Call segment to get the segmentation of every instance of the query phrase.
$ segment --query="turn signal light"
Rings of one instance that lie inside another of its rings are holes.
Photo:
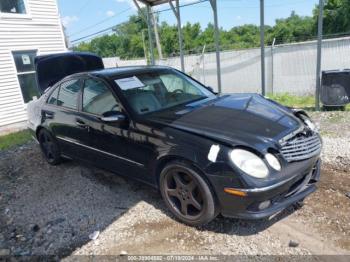
[[[243,197],[247,196],[247,193],[242,191],[236,190],[238,189],[228,188],[224,188],[224,192],[225,192],[232,195]]]

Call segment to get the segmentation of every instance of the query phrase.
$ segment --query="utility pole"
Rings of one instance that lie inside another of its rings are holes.
[[[183,35],[182,31],[181,18],[179,0],[176,0],[175,2],[176,6],[173,5],[172,0],[168,0],[169,2],[169,4],[177,20],[178,34],[179,45],[180,53],[180,57],[181,69],[184,73],[185,71],[184,53],[183,48]]]
[[[321,68],[322,48],[323,28],[323,18],[324,0],[319,0],[319,6],[318,27],[318,31],[317,52],[317,59],[316,74],[316,78],[315,107],[318,112],[320,109],[320,97],[321,77]]]
[[[151,22],[151,8],[149,4],[147,4],[147,12],[146,12],[148,28],[149,41],[150,51],[150,63],[151,65],[155,65],[155,60],[154,56],[153,43],[152,31]]]
[[[159,58],[161,61],[163,58],[163,57],[161,45],[159,37],[158,28],[157,20],[155,16],[154,12],[152,12],[153,28],[154,26],[155,39],[158,52]]]
[[[221,67],[220,48],[220,33],[218,24],[217,5],[217,0],[210,0],[210,3],[212,7],[214,18],[214,33],[215,41],[216,53],[217,73],[218,89],[218,93],[221,93],[222,91],[221,72]]]
[[[146,12],[144,13],[139,4],[137,0],[133,0],[133,1],[139,12],[139,13],[144,20],[147,24],[148,28],[149,48],[150,50],[150,63],[151,65],[155,65],[155,61],[153,47],[153,39],[151,17],[151,8],[149,4],[146,4]]]
[[[148,63],[147,51],[146,48],[145,41],[144,30],[142,30],[141,33],[142,37],[143,45],[144,54],[146,63]]]
[[[271,92],[273,95],[274,91],[274,50],[276,38],[275,39],[274,37],[273,42],[271,46]]]
[[[260,36],[261,54],[261,83],[262,95],[265,96],[265,54],[265,45],[264,40],[265,36],[264,31],[264,0],[260,0]]]

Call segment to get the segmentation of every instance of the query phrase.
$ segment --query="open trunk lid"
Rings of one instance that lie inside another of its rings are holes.
[[[35,57],[35,66],[39,91],[42,95],[47,88],[53,85],[65,77],[72,74],[77,73],[95,70],[104,69],[102,58],[96,55],[91,53],[79,52],[68,52],[66,53],[62,53],[39,56]]]

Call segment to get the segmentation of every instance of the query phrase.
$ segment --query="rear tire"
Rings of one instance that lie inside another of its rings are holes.
[[[53,135],[48,131],[44,129],[43,129],[39,131],[38,135],[38,139],[40,146],[42,152],[45,158],[50,165],[55,165],[60,164],[62,160],[60,150],[57,142]]]
[[[206,224],[213,220],[218,214],[218,209],[215,200],[214,195],[206,181],[202,177],[192,166],[186,163],[177,161],[169,163],[165,166],[160,175],[160,188],[161,194],[167,206],[177,219],[186,224],[193,226],[198,226]]]

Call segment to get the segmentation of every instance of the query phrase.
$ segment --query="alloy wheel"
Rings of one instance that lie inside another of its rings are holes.
[[[168,171],[165,177],[164,182],[164,188],[165,196],[175,211],[180,215],[185,217],[189,219],[195,219],[201,216],[204,209],[204,194],[199,184],[195,178],[190,174],[180,169],[176,168]]]

